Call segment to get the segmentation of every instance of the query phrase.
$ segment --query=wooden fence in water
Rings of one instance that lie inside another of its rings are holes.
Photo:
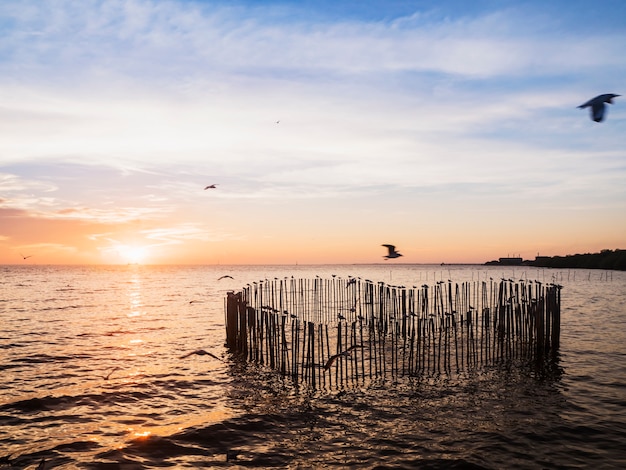
[[[514,362],[541,364],[558,350],[560,331],[560,286],[533,281],[445,282],[409,288],[353,278],[343,279],[335,277],[331,279],[273,279],[250,284],[238,292],[228,292],[225,309],[227,346],[232,353],[246,360],[267,366],[299,382],[305,382],[314,388],[332,387],[353,382],[363,383],[380,378],[451,375],[487,366]]]

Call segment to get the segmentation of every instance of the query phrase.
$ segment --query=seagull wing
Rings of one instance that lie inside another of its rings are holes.
[[[183,359],[188,357],[192,355],[207,355],[212,357],[220,361],[223,361],[219,357],[205,350],[201,349],[189,353],[179,357],[179,359]]]
[[[577,107],[577,108],[582,109],[586,108],[587,107],[592,106],[594,102],[598,99],[598,97],[594,97],[596,98],[591,99]]]
[[[386,247],[388,250],[388,254],[391,255],[395,253],[395,246],[390,244],[383,244],[382,246]]]
[[[592,104],[591,109],[591,117],[593,121],[598,122],[602,122],[604,118],[605,109],[605,105],[604,102],[596,102]]]
[[[188,357],[197,353],[198,352],[195,351],[191,352],[179,357],[179,359],[183,359]]]
[[[217,360],[222,361],[222,359],[215,355],[209,352],[206,352],[206,354],[213,358]]]
[[[328,370],[332,365],[339,357],[346,356],[350,355],[350,352],[355,349],[360,348],[364,348],[364,346],[362,345],[354,345],[341,352],[330,357],[324,366],[324,370]]]
[[[120,370],[120,368],[119,367],[115,367],[106,375],[105,380],[109,380],[114,371]]]
[[[328,370],[332,365],[337,358],[340,357],[341,353],[339,354],[337,354],[330,357],[324,366],[324,370]]]

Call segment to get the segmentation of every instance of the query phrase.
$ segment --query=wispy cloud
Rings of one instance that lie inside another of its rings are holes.
[[[29,250],[29,252],[35,252],[39,254],[46,253],[53,253],[58,254],[59,252],[67,254],[70,254],[78,252],[78,249],[74,246],[64,244],[60,243],[31,243],[29,244],[22,245],[18,248],[25,250]]]
[[[37,68],[72,67],[80,76],[116,73],[133,76],[159,72],[168,77],[219,77],[226,73],[247,76],[267,75],[270,71],[294,79],[293,73],[307,73],[319,80],[320,75],[413,72],[433,72],[483,78],[500,75],[541,75],[593,69],[612,62],[626,51],[625,33],[612,32],[581,36],[560,24],[558,18],[547,18],[529,8],[508,9],[475,16],[437,17],[427,12],[390,20],[321,22],[299,20],[288,22],[270,6],[247,14],[245,9],[188,2],[120,1],[82,2],[80,6],[73,2],[24,2],[2,6],[0,15],[16,24],[6,32],[4,55],[9,64],[22,63]],[[524,18],[524,27],[520,27],[520,18]]]
[[[157,242],[155,246],[163,245],[178,244],[191,240],[202,241],[217,241],[236,238],[231,235],[217,232],[210,229],[199,224],[188,223],[172,227],[164,227],[145,230],[141,232],[147,239]]]
[[[47,192],[54,191],[57,189],[55,185],[47,182],[35,181],[24,178],[18,175],[5,173],[0,173],[0,191],[4,194],[27,191],[36,191]]]
[[[118,173],[116,185],[116,189],[101,187],[95,191],[91,187],[95,182],[87,184],[82,179],[84,172],[93,167],[83,167],[83,171],[70,175],[76,170],[76,166],[61,165],[56,170],[66,169],[65,175],[56,179],[57,183],[62,183],[65,187],[50,182],[52,175],[41,177],[33,175],[28,178],[9,173],[0,173],[0,191],[5,197],[0,200],[0,207],[22,211],[30,217],[51,219],[78,220],[101,223],[123,223],[139,219],[153,219],[162,218],[174,208],[156,200],[147,205],[140,197],[133,196],[137,203],[142,202],[141,206],[128,204],[128,191],[119,187],[126,177]],[[109,170],[103,175],[103,179],[114,180]],[[91,193],[91,206],[86,205],[84,199]],[[31,170],[37,171],[37,165],[30,165]],[[99,193],[100,197],[94,198],[93,195]],[[45,166],[38,171],[45,171]],[[81,188],[88,188],[81,193]],[[82,197],[83,201],[75,200]]]

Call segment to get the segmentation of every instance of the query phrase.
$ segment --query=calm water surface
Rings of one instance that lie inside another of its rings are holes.
[[[321,468],[626,468],[626,272],[471,266],[422,266],[386,264],[343,266],[245,266],[177,267],[131,266],[106,267],[0,266],[0,468],[34,468],[45,457],[47,468],[130,469],[166,467]],[[491,369],[459,377],[415,380],[397,384],[379,382],[362,388],[313,391],[301,390],[271,373],[231,359],[224,347],[224,300],[226,293],[258,280],[277,277],[326,277],[353,275],[397,285],[417,285],[450,279],[456,282],[494,278],[532,279],[563,284],[561,348],[557,366],[544,373],[515,369]],[[194,355],[181,359],[183,355],[202,348],[223,359]],[[217,280],[226,273],[234,278]]]

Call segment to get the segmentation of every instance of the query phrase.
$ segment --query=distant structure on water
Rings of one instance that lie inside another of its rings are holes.
[[[520,257],[500,257],[497,263],[499,265],[513,266],[520,265],[524,264],[523,263],[523,259]],[[491,262],[489,263],[485,263],[488,264],[497,264],[495,262]]]
[[[597,253],[591,253],[560,256],[541,256],[537,255],[534,260],[524,260],[520,257],[506,257],[500,258],[496,261],[490,261],[484,264],[486,265],[516,266],[519,265],[540,267],[561,268],[605,269],[610,270],[626,270],[626,250],[620,249],[613,250],[605,249]]]

